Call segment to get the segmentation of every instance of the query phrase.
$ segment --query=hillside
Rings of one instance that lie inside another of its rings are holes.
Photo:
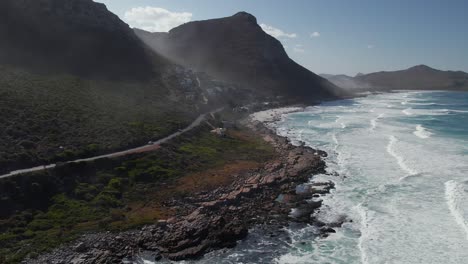
[[[205,72],[221,80],[239,84],[266,96],[284,96],[307,102],[315,100],[333,98],[340,94],[340,89],[301,66],[289,58],[280,42],[273,37],[265,33],[258,24],[255,17],[245,12],[241,12],[229,17],[187,23],[171,30],[167,33],[151,33],[135,29],[136,34],[146,43],[159,53],[184,66]]]
[[[0,138],[0,173],[60,161],[100,154],[144,144],[149,141],[160,138],[190,123],[199,113],[225,103],[219,95],[229,94],[230,85],[213,82],[209,76],[200,75],[169,62],[149,49],[138,39],[130,28],[115,15],[108,11],[104,5],[88,0],[26,0],[20,1],[6,0],[0,2]],[[213,92],[213,86],[219,88]]]
[[[145,47],[132,32],[130,28],[115,15],[108,11],[105,5],[88,0],[47,0],[43,1],[27,0],[20,1],[12,0],[2,0],[0,4],[0,60],[1,64],[19,65],[42,73],[58,72],[75,74],[86,77],[116,79],[150,79],[153,75],[152,63],[163,64],[163,60],[145,50]]]
[[[351,77],[343,75],[323,75],[330,81],[336,85],[348,89],[377,91],[400,90],[443,90],[466,91],[468,90],[468,73],[460,71],[443,71],[431,68],[425,65],[418,65],[405,70],[393,71],[385,71],[367,74],[361,74],[355,77]]]

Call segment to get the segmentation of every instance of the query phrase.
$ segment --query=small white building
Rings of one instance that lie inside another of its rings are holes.
[[[224,137],[226,133],[226,129],[224,128],[216,128],[210,131],[210,132],[217,135],[221,137]]]

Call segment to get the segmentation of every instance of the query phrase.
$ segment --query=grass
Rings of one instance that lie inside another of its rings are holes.
[[[6,217],[0,218],[0,263],[17,263],[26,257],[32,257],[47,251],[88,231],[109,230],[113,231],[129,229],[152,223],[159,219],[166,219],[176,212],[164,205],[166,201],[192,195],[197,192],[210,190],[229,183],[233,180],[232,176],[243,171],[259,167],[266,160],[270,159],[274,153],[273,148],[262,140],[241,130],[231,130],[224,139],[209,133],[210,127],[204,126],[192,132],[178,138],[149,154],[140,154],[115,160],[105,160],[93,163],[68,165],[58,168],[51,172],[34,175],[14,177],[0,183],[3,203],[0,208],[11,208],[9,212],[1,212]],[[44,201],[40,204],[28,203],[33,196],[42,197]],[[48,199],[43,198],[48,195]]]

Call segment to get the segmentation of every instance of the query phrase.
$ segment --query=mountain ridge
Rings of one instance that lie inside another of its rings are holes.
[[[449,70],[445,71],[436,69],[426,65],[421,64],[403,70],[389,71],[382,71],[366,74],[358,75],[354,77],[343,75],[322,75],[332,82],[336,85],[346,89],[364,90],[373,91],[406,90],[443,90],[468,91],[468,73],[461,71],[453,71]]]
[[[168,33],[151,33],[138,29],[134,29],[137,35],[149,46],[159,53],[184,66],[205,72],[222,80],[241,84],[265,95],[284,95],[304,99],[325,99],[335,98],[340,95],[340,89],[322,78],[306,69],[290,59],[282,45],[278,40],[264,32],[258,24],[254,16],[245,12],[238,12],[233,16],[186,23],[170,30]]]
[[[108,10],[105,5],[91,0],[44,0],[40,1],[26,0],[2,0],[0,4],[0,54],[0,62],[4,64],[19,65],[39,72],[58,73],[71,73],[86,77],[114,79],[149,79],[154,73],[153,63],[164,64],[162,58],[152,58],[155,54],[149,53],[145,46],[135,35],[129,26]]]

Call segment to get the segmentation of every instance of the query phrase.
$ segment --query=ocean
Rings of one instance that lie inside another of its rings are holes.
[[[317,238],[315,227],[310,225],[292,225],[279,236],[271,236],[265,231],[253,229],[249,236],[235,248],[210,253],[202,259],[193,263],[359,263],[367,264],[386,263],[468,263],[468,93],[456,92],[419,92],[402,91],[394,93],[373,94],[360,98],[329,102],[306,108],[302,111],[283,115],[281,120],[272,125],[279,135],[287,137],[295,144],[303,144],[327,151],[327,174],[311,177],[310,181],[334,181],[337,188],[330,194],[323,196],[323,207],[314,215],[320,220],[331,223],[346,218],[346,223],[327,238]]]

